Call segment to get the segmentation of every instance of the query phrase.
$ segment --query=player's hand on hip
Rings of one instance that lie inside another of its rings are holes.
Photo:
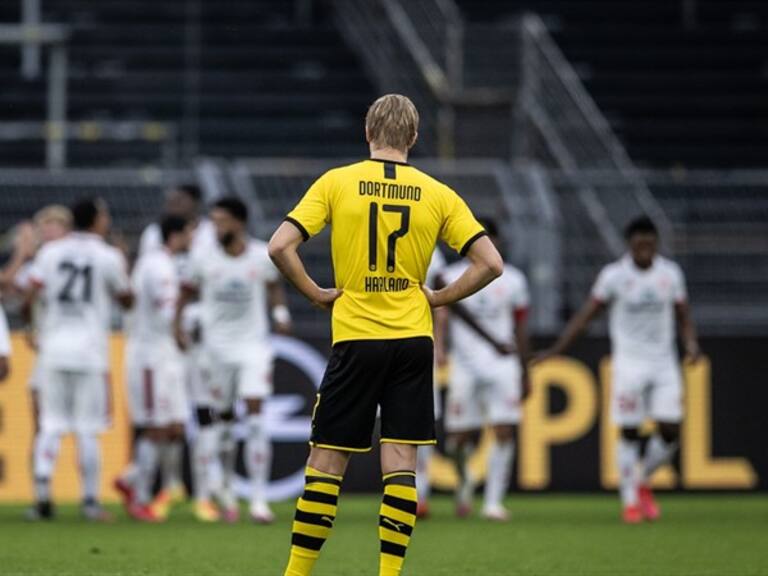
[[[331,310],[336,300],[343,294],[343,290],[332,288],[325,289],[319,288],[317,294],[312,299],[313,305],[326,310]]]
[[[433,290],[425,284],[421,284],[421,289],[425,296],[431,308],[436,308],[442,306],[439,300],[437,291]]]

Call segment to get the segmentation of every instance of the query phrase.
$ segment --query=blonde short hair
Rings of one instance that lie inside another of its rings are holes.
[[[367,113],[365,125],[371,143],[378,147],[390,147],[394,149],[406,151],[414,144],[419,124],[419,114],[413,102],[405,96],[397,94],[387,94],[377,99],[370,107]]]
[[[70,210],[65,206],[53,204],[45,207],[39,210],[34,216],[34,220],[35,224],[39,225],[50,222],[56,222],[67,228],[72,228],[72,215]]]

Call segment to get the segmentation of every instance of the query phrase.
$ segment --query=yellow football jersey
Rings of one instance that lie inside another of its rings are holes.
[[[428,302],[421,289],[437,241],[442,240],[464,256],[472,243],[486,233],[465,203],[452,189],[408,164],[374,160],[367,160],[328,171],[316,181],[286,219],[300,229],[305,240],[319,233],[327,224],[331,225],[332,257],[337,288],[343,289],[343,295],[335,302],[332,314],[333,341],[396,339],[432,335],[432,315]]]

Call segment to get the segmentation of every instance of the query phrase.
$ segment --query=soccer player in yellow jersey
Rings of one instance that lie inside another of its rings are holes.
[[[381,462],[385,490],[379,518],[381,576],[399,575],[415,522],[417,502],[415,479],[417,445],[435,444],[433,408],[433,334],[431,308],[452,304],[484,287],[502,273],[503,260],[463,200],[453,190],[406,163],[408,152],[417,140],[418,112],[408,97],[391,94],[377,99],[367,112],[365,128],[371,159],[328,171],[317,180],[271,238],[268,252],[279,269],[311,303],[332,311],[333,350],[314,408],[305,490],[297,504],[287,576],[309,576],[333,525],[340,487],[351,453],[369,451],[378,406],[381,410]],[[332,231],[332,254],[336,288],[321,288],[309,277],[298,254],[299,245],[330,224]],[[437,241],[441,239],[471,262],[462,276],[440,290],[433,291],[424,285],[426,272]]]

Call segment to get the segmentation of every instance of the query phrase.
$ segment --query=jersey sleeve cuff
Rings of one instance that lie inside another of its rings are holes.
[[[306,229],[300,222],[293,218],[287,215],[283,221],[288,222],[295,226],[301,233],[304,241],[309,240],[310,236],[309,232]]]
[[[488,235],[486,231],[482,230],[470,238],[464,245],[459,252],[462,257],[466,256],[469,250],[474,243],[481,238]]]

